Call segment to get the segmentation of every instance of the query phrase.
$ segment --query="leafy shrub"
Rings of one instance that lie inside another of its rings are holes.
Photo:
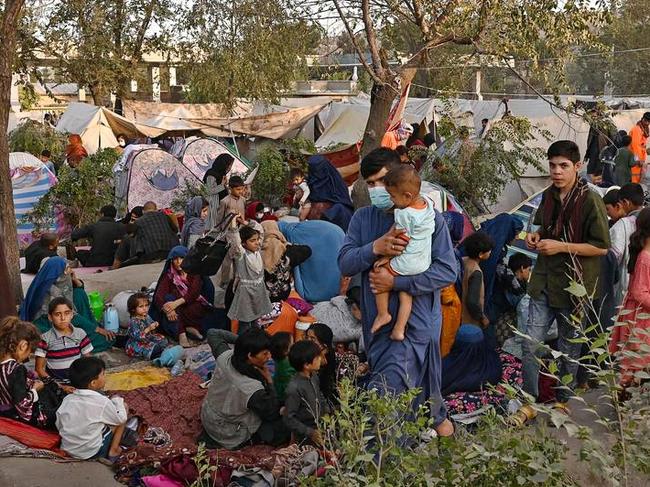
[[[336,463],[328,468],[324,478],[304,478],[301,485],[318,486],[422,486],[426,485],[447,486],[531,485],[558,486],[572,485],[563,468],[566,451],[564,444],[540,429],[529,435],[511,426],[492,410],[483,417],[473,432],[459,428],[453,438],[423,443],[419,441],[422,432],[432,425],[423,407],[415,415],[411,415],[411,405],[419,391],[411,390],[396,396],[379,396],[376,391],[358,390],[347,381],[340,388],[341,407],[333,416],[324,419],[322,427],[327,450],[338,451]]]
[[[195,196],[201,196],[207,199],[207,191],[206,186],[200,183],[194,184],[187,180],[184,180],[184,187],[177,191],[170,205],[173,210],[180,212],[185,210],[188,201]]]
[[[94,222],[98,217],[99,211],[102,206],[113,203],[114,199],[113,175],[112,169],[119,156],[115,149],[104,149],[84,159],[77,169],[73,169],[66,165],[61,167],[58,174],[58,183],[49,190],[34,207],[32,211],[26,216],[26,220],[35,225],[37,231],[47,227],[53,216],[53,210],[56,208],[61,210],[67,223],[74,227]]]
[[[44,149],[49,150],[52,155],[51,159],[55,166],[59,167],[65,159],[65,148],[67,144],[67,139],[66,135],[55,131],[53,128],[32,120],[26,120],[9,133],[9,141],[10,151],[15,152],[25,152],[30,153],[38,157]]]
[[[307,174],[307,160],[309,156],[317,152],[314,143],[302,137],[298,137],[291,139],[285,140],[281,146],[267,146],[261,150],[257,157],[259,169],[252,186],[252,191],[255,198],[273,206],[280,206],[288,184],[288,176],[290,168],[299,167]]]

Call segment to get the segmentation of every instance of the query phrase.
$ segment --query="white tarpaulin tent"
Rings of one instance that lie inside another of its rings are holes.
[[[56,130],[63,133],[77,134],[81,136],[83,144],[90,155],[101,149],[118,147],[117,135],[122,134],[130,138],[144,137],[157,137],[166,131],[155,127],[148,127],[142,124],[138,124],[124,118],[105,108],[83,103],[71,103],[58,122]]]
[[[362,139],[370,110],[370,98],[366,95],[360,95],[345,102],[338,102],[332,103],[318,114],[324,130],[316,142],[316,147],[323,148],[338,144],[354,144]],[[404,114],[404,119],[409,123],[419,123],[424,120],[427,124],[434,119],[435,99],[409,98],[406,103]]]

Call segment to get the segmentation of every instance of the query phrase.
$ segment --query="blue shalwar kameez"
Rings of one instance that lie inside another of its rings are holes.
[[[439,424],[446,418],[446,410],[441,394],[441,357],[439,344],[442,322],[440,295],[441,289],[455,282],[458,274],[458,266],[447,226],[441,214],[436,211],[435,228],[432,238],[432,258],[430,268],[422,274],[411,276],[396,276],[390,298],[389,309],[394,319],[398,314],[398,291],[405,291],[413,296],[412,310],[404,341],[390,340],[391,326],[385,326],[373,335],[370,330],[377,312],[375,298],[369,285],[369,274],[377,258],[372,251],[372,243],[389,231],[394,222],[393,214],[372,206],[360,209],[353,215],[338,260],[340,270],[346,277],[362,273],[361,302],[363,334],[371,372],[369,387],[375,387],[386,392],[399,393],[411,388],[422,388],[414,408],[428,401],[435,426]]]

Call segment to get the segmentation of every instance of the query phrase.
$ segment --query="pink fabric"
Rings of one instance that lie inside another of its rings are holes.
[[[140,478],[146,487],[184,487],[182,483],[174,480],[166,476],[167,475],[159,475],[151,476],[147,476]]]
[[[170,272],[174,286],[176,287],[180,295],[184,298],[188,295],[188,288],[186,279],[177,271],[172,264],[170,267]],[[199,303],[205,306],[209,306],[210,305],[206,299],[202,296],[199,296],[197,300]]]
[[[633,380],[635,372],[650,367],[650,355],[641,351],[641,343],[650,346],[650,319],[641,316],[650,314],[650,252],[643,250],[639,254],[635,267],[634,272],[631,276],[628,288],[628,292],[621,312],[618,318],[610,339],[609,349],[610,353],[618,353],[623,384]],[[641,355],[640,357],[622,356],[623,351],[635,352]]]

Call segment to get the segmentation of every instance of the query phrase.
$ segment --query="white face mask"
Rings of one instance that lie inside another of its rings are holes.
[[[121,140],[118,140],[118,143],[120,147],[125,147],[126,143],[123,139],[119,139]]]
[[[256,217],[257,220],[261,220],[263,218],[264,214],[265,213],[256,213],[255,217]]]

